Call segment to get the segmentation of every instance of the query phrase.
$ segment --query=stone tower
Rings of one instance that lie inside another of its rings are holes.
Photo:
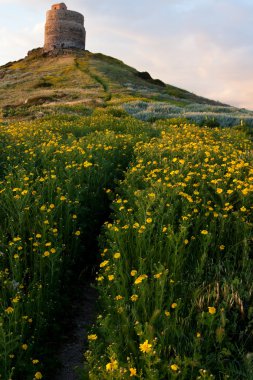
[[[86,32],[84,26],[84,19],[83,15],[77,12],[68,10],[66,5],[63,3],[52,5],[51,10],[47,11],[46,23],[45,28],[45,32],[44,51],[46,52],[51,51],[55,49],[62,48],[76,48],[80,49],[85,50]]]

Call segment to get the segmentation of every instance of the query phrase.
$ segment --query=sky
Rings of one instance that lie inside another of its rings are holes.
[[[99,52],[119,59],[141,71],[148,71],[154,78],[158,78],[169,84],[185,89],[196,94],[242,108],[247,108],[253,110],[253,0],[95,0],[65,0],[68,9],[77,11],[85,15],[85,26],[87,34],[87,49],[93,52]],[[54,4],[54,0],[0,0],[0,65],[15,60],[23,58],[28,50],[43,46],[45,17],[47,10]]]

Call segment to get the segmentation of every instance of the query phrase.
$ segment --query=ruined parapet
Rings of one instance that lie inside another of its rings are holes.
[[[83,15],[77,12],[68,10],[64,3],[60,3],[52,6],[51,10],[47,11],[47,15],[45,29],[45,34],[44,51],[47,52],[51,51],[55,49],[68,48],[75,48],[85,50],[86,32],[84,26],[84,19]]]

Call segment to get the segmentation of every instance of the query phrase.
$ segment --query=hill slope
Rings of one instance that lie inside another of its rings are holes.
[[[253,114],[245,110],[241,110],[204,98],[154,79],[146,72],[142,73],[118,60],[101,54],[94,54],[87,51],[67,50],[44,54],[42,49],[36,49],[29,53],[26,58],[16,62],[12,62],[0,67],[0,108],[3,117],[14,117],[18,118],[31,117],[40,117],[54,113],[72,113],[82,115],[90,114],[95,107],[121,106],[130,114],[144,120],[150,120],[171,117],[186,117],[198,122],[199,114],[204,119],[208,117],[229,115],[229,120],[225,119],[227,124],[246,118],[251,119]]]

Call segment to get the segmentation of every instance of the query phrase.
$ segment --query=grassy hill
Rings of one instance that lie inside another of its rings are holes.
[[[150,121],[158,119],[183,117],[199,123],[218,118],[218,122],[222,125],[230,125],[239,124],[241,120],[248,124],[253,123],[253,112],[238,109],[204,98],[154,79],[146,72],[139,72],[116,59],[102,54],[70,50],[48,54],[43,54],[42,49],[35,49],[26,58],[19,61],[10,63],[0,68],[0,107],[3,117],[28,118],[39,118],[50,114],[69,113],[80,115],[91,114],[96,107],[120,107],[130,114],[140,119]]]

